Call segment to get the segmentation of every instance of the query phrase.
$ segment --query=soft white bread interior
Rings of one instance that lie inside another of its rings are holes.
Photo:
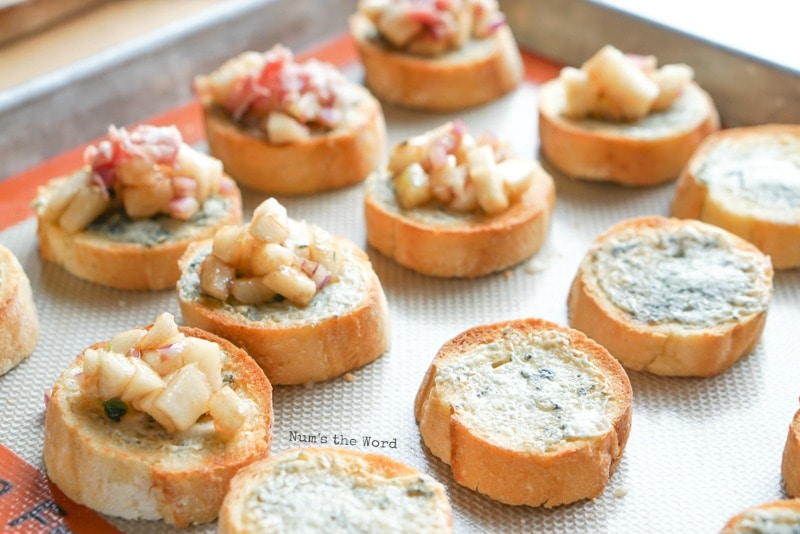
[[[538,319],[526,319],[476,327],[459,334],[440,349],[426,375],[416,398],[415,412],[422,438],[433,454],[451,466],[456,482],[506,504],[552,507],[601,495],[620,460],[629,435],[631,420],[631,386],[625,371],[604,348],[577,331]]]
[[[32,353],[38,341],[39,327],[35,305],[33,299],[29,280],[18,260],[10,250],[0,244],[0,375],[3,375],[18,364]]]
[[[263,532],[351,532],[452,533],[452,513],[443,486],[427,475],[385,456],[335,448],[310,448],[288,450],[247,467],[234,476],[220,512],[219,531],[224,534],[239,534]]]
[[[754,349],[763,330],[772,289],[773,272],[769,259],[754,246],[729,232],[701,222],[657,217],[644,217],[620,222],[596,239],[581,263],[572,285],[568,300],[569,324],[603,345],[627,368],[670,376],[711,376],[720,373]]]
[[[426,275],[445,277],[474,277],[489,274],[515,265],[537,252],[545,240],[555,202],[555,186],[549,174],[537,164],[533,168],[530,187],[507,210],[493,216],[480,211],[461,212],[443,209],[435,204],[408,209],[401,208],[395,194],[391,175],[384,171],[373,174],[366,183],[365,212],[368,242],[382,253],[406,267]]]
[[[782,474],[786,493],[791,497],[796,498],[800,497],[800,409],[794,416],[789,426],[787,438],[784,448],[782,459]]]
[[[666,110],[653,112],[635,122],[615,122],[588,118],[577,120],[564,117],[566,94],[562,79],[556,79],[543,84],[539,90],[539,134],[542,152],[548,161],[567,176],[581,179],[611,181],[630,186],[648,186],[676,178],[703,138],[720,127],[718,113],[709,95],[693,82],[688,84],[674,103]]]
[[[731,518],[721,530],[721,534],[747,534],[790,533],[800,531],[800,500],[795,499],[779,500],[751,507]]]
[[[800,157],[800,126],[775,124],[722,130],[706,138],[687,164],[680,177],[672,206],[673,217],[695,218],[723,228],[749,241],[770,257],[776,269],[800,267]]]
[[[111,342],[98,343],[80,355],[61,375],[54,386],[45,417],[44,460],[49,478],[71,499],[102,513],[129,519],[163,520],[180,527],[213,521],[217,516],[230,479],[241,467],[268,455],[271,441],[272,412],[271,387],[263,372],[245,352],[223,339],[198,329],[181,327],[179,331],[186,336],[218,344],[223,354],[220,380],[234,392],[242,404],[245,418],[233,435],[224,437],[215,430],[215,423],[205,414],[187,430],[171,433],[145,413],[131,408],[115,422],[100,400],[82,394],[81,382],[88,353],[110,346]],[[181,397],[170,402],[182,403]]]
[[[178,298],[185,323],[215,333],[244,348],[264,370],[273,384],[298,384],[328,380],[375,360],[389,347],[390,333],[387,303],[381,285],[365,253],[348,239],[332,237],[342,269],[337,282],[324,285],[307,306],[298,306],[287,300],[245,305],[232,298],[224,301],[208,296],[201,288],[199,270],[203,261],[211,252],[211,241],[192,244],[180,261],[182,275],[177,286]]]
[[[361,14],[354,14],[349,20],[350,29],[365,69],[366,84],[374,94],[385,102],[417,109],[439,112],[463,109],[492,101],[516,88],[522,79],[523,69],[521,57],[510,29],[504,25],[487,37],[480,39],[469,39],[461,49],[431,57],[414,55],[391,48],[380,38],[374,25],[369,19]]]
[[[73,275],[88,281],[119,289],[140,290],[156,290],[170,288],[179,278],[178,260],[191,242],[211,237],[219,227],[240,222],[242,217],[241,194],[238,188],[231,183],[231,189],[206,200],[197,214],[189,220],[183,221],[164,215],[143,219],[133,219],[120,212],[112,212],[98,218],[81,231],[69,233],[56,222],[38,216],[37,232],[42,258],[60,265]],[[58,188],[62,181],[58,180],[49,183],[47,188]]]
[[[308,194],[347,186],[363,181],[377,166],[383,157],[386,132],[383,113],[379,102],[364,88],[351,84],[350,91],[358,96],[356,103],[344,111],[344,119],[331,131],[314,133],[306,140],[283,143],[270,143],[263,133],[244,129],[232,121],[229,114],[213,104],[204,104],[203,113],[210,152],[222,161],[227,172],[240,183],[257,190],[278,194]]]

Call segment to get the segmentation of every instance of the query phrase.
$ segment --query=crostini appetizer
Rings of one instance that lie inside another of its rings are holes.
[[[38,319],[29,280],[18,260],[10,250],[0,244],[0,375],[3,375],[18,364],[32,353],[38,341],[39,329]]]
[[[621,458],[630,432],[632,392],[627,374],[607,350],[580,332],[538,319],[526,319],[481,326],[467,330],[446,343],[438,352],[424,379],[416,398],[415,413],[423,441],[432,453],[451,467],[456,482],[506,504],[550,507],[600,497]]]
[[[749,241],[770,257],[775,269],[800,268],[800,159],[800,126],[775,124],[722,130],[707,137],[692,157],[680,177],[672,206],[673,217],[695,218],[723,228]]]
[[[772,290],[773,270],[769,259],[753,245],[722,229],[698,221],[651,217],[621,221],[596,239],[580,265],[569,294],[568,305],[571,326],[580,330],[604,346],[627,368],[667,376],[711,376],[721,373],[754,349],[763,331]]]
[[[366,84],[381,100],[406,107],[432,111],[458,110],[492,101],[516,88],[522,79],[523,68],[520,54],[511,32],[495,0],[360,0],[358,12],[350,18],[350,29],[365,69]]]
[[[800,499],[788,499],[775,501],[751,507],[731,518],[722,529],[720,534],[791,534],[800,531]]]
[[[426,275],[445,277],[473,277],[487,274],[513,266],[537,252],[545,238],[555,200],[555,189],[552,179],[535,160],[516,158],[507,144],[488,134],[474,138],[460,121],[455,121],[402,142],[393,149],[387,167],[369,178],[366,185],[365,208],[368,243],[404,266]]]
[[[48,476],[68,497],[99,512],[128,519],[162,520],[180,527],[212,521],[217,516],[231,477],[242,467],[269,455],[272,419],[271,386],[263,372],[246,353],[225,340],[201,330],[177,326],[169,313],[162,313],[151,326],[124,331],[85,350],[59,377],[49,399],[45,419],[44,458]]]
[[[443,486],[427,475],[385,456],[335,448],[309,448],[289,450],[248,466],[237,474],[225,499],[220,513],[219,530],[221,534],[240,534],[272,532],[298,533],[313,532],[365,532],[446,534],[453,532],[451,508]]]
[[[255,189],[276,194],[306,194],[343,187],[363,181],[384,157],[385,123],[380,103],[362,86],[348,81],[333,65],[312,59],[297,63],[288,48],[278,45],[265,53],[245,52],[229,60],[211,74],[195,77],[194,87],[202,106],[210,152],[224,163],[225,170],[240,183]]]
[[[273,197],[258,206],[249,224],[222,227],[211,240],[193,244],[180,261],[182,275],[177,288],[182,313],[186,323],[215,333],[246,349],[264,370],[273,384],[298,384],[328,380],[373,361],[387,349],[389,342],[389,324],[387,304],[381,285],[365,253],[349,240],[333,236],[317,226],[290,219],[285,208]]]
[[[669,64],[658,68],[655,56],[627,55],[608,44],[583,64],[581,68],[565,67],[558,78],[544,84],[539,92],[539,132],[542,152],[549,162],[560,171],[571,177],[592,180],[610,181],[630,186],[648,186],[676,178],[704,137],[719,128],[718,113],[709,95],[693,81],[694,71],[686,64]]]
[[[222,164],[217,160],[195,150],[183,142],[177,128],[143,125],[132,129],[110,127],[107,138],[87,148],[84,155],[86,165],[71,176],[52,180],[40,189],[32,205],[37,214],[40,251],[43,259],[56,263],[75,276],[95,283],[120,289],[143,290],[165,289],[175,284],[179,276],[177,261],[191,241],[210,237],[220,226],[241,222],[241,194],[233,181],[223,174]]]
[[[783,452],[781,470],[786,494],[794,498],[800,498],[800,409],[794,415],[788,429],[788,433]]]

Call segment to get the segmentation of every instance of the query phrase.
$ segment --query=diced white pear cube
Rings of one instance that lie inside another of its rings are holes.
[[[591,113],[597,105],[598,93],[596,86],[591,81],[586,71],[572,67],[566,67],[561,70],[559,78],[564,88],[565,94],[565,105],[562,113],[567,117],[575,119],[582,119]]]
[[[235,269],[212,254],[209,254],[200,266],[200,283],[201,287],[205,293],[212,297],[223,301],[227,299],[230,293],[230,288],[236,274]]]
[[[684,87],[694,79],[694,72],[692,68],[684,64],[669,64],[662,67],[651,74],[652,79],[655,81],[659,88],[659,95],[653,103],[651,108],[655,111],[659,111],[664,110],[670,107],[680,94]]]
[[[185,364],[182,352],[178,354],[172,354],[163,350],[153,349],[149,349],[141,351],[141,359],[157,373],[162,377],[164,377],[179,369]]]
[[[309,246],[313,244],[313,237],[308,225],[305,221],[300,221],[288,220],[288,228],[289,234],[284,245],[296,255],[305,258],[309,256]]]
[[[82,394],[89,398],[94,398],[98,397],[98,378],[100,367],[101,352],[93,349],[88,349],[83,353],[82,368],[82,373],[78,375],[78,381]]]
[[[267,274],[264,278],[264,282],[269,289],[289,300],[296,305],[305,306],[310,302],[316,293],[317,286],[310,278],[293,266],[280,266],[278,269]]]
[[[197,183],[197,189],[195,193],[195,198],[201,203],[212,194],[219,189],[219,184],[223,175],[223,167],[221,161],[198,151],[183,143],[179,149],[175,165],[176,169],[183,175],[193,177]]]
[[[58,220],[61,227],[66,233],[74,233],[82,230],[103,213],[107,210],[110,205],[110,200],[108,194],[98,186],[90,185],[79,189],[69,202],[68,206],[61,214]]]
[[[133,348],[138,348],[137,346],[148,332],[142,329],[132,329],[114,335],[110,341],[110,351],[125,355]]]
[[[100,359],[98,369],[98,384],[97,392],[99,397],[104,399],[119,398],[130,382],[135,374],[136,370],[127,357],[113,352],[104,352]]]
[[[497,174],[503,182],[506,191],[510,198],[515,199],[520,197],[530,186],[533,180],[533,174],[538,164],[532,160],[512,159],[508,159],[497,164],[496,170]]]
[[[170,202],[173,198],[173,190],[171,180],[159,175],[159,178],[151,184],[143,186],[126,186],[121,193],[122,202],[126,213],[132,218],[149,218],[161,212],[166,212]]]
[[[295,143],[305,141],[310,139],[310,132],[309,128],[294,118],[284,113],[274,111],[269,113],[266,123],[266,131],[270,142],[274,144]]]
[[[243,304],[250,305],[259,304],[272,301],[276,294],[264,284],[262,276],[238,278],[231,285],[231,295]]]
[[[400,47],[405,47],[422,29],[422,23],[408,16],[407,9],[402,6],[389,5],[383,11],[377,22],[378,29],[385,38],[395,46]]]
[[[636,120],[646,115],[649,111],[659,92],[658,85],[651,79],[632,61],[624,56],[622,52],[611,45],[607,45],[584,63],[583,68],[594,83],[611,103],[618,107],[623,116],[630,120]]]
[[[160,390],[155,390],[136,400],[132,401],[133,406],[137,409],[148,414],[168,432],[172,433],[177,430],[173,420],[159,408],[156,406],[166,389],[166,385],[165,388]]]
[[[224,440],[230,439],[246,421],[246,406],[234,391],[230,387],[224,386],[215,393],[208,402],[209,413],[214,420],[215,429]]]
[[[394,186],[398,202],[403,209],[411,209],[426,204],[432,199],[432,195],[430,183],[428,175],[419,163],[413,163],[407,167],[401,172],[394,177]]]
[[[162,312],[156,319],[151,327],[139,342],[138,348],[144,350],[162,347],[174,341],[173,339],[180,333],[177,324],[175,323],[174,316],[168,312]]]
[[[450,208],[460,211],[467,212],[475,210],[479,208],[478,200],[477,196],[476,189],[472,182],[466,182],[463,187],[456,190],[454,190],[454,194],[449,204]]]
[[[135,374],[125,389],[121,394],[120,398],[126,402],[132,402],[145,396],[154,391],[160,391],[166,386],[160,375],[155,371],[146,363],[142,360],[137,358],[129,358],[130,362],[135,369]]]
[[[45,190],[45,202],[39,210],[39,213],[46,221],[53,222],[57,220],[70,203],[72,199],[80,189],[87,187],[91,175],[85,168],[67,178],[52,182]]]
[[[277,269],[283,265],[290,265],[293,261],[294,256],[289,249],[281,245],[274,243],[266,243],[254,249],[250,258],[250,267],[253,274],[258,276],[262,276]]]
[[[509,198],[505,191],[503,182],[496,172],[496,165],[492,148],[487,145],[479,145],[468,152],[467,156],[469,169],[469,176],[475,189],[478,204],[487,214],[495,214],[505,211],[509,205]]]
[[[152,161],[137,157],[127,159],[118,163],[115,169],[116,173],[116,177],[124,186],[138,187],[147,186],[152,184],[160,177],[156,167]]]
[[[285,207],[280,204],[275,198],[269,198],[260,204],[254,211],[253,217],[249,226],[249,231],[251,235],[267,243],[282,243],[288,236],[288,215]]]
[[[177,431],[185,431],[193,425],[201,415],[208,411],[208,402],[212,394],[211,389],[205,376],[199,369],[196,362],[185,366],[175,373],[168,382],[165,389],[154,403],[154,407],[171,419]]]
[[[451,132],[453,128],[453,122],[447,122],[439,127],[403,141],[394,147],[389,157],[388,167],[389,173],[396,174],[404,170],[410,165],[414,163],[420,163],[426,158],[431,147],[435,141]]]
[[[330,277],[330,281],[336,281],[342,271],[344,256],[338,252],[336,247],[331,239],[329,234],[317,228],[315,231],[315,241],[310,251],[309,258],[312,261],[318,262],[326,268]]]
[[[222,356],[220,348],[217,343],[207,340],[191,337],[187,337],[187,345],[183,353],[184,360],[187,365],[193,363],[197,364],[199,370],[204,374],[209,385],[212,391],[218,391],[222,386]]]
[[[213,238],[212,253],[226,263],[233,266],[238,264],[243,251],[243,237],[247,231],[245,226],[239,225],[226,225],[217,230]]]

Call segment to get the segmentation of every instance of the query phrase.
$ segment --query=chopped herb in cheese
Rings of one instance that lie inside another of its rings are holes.
[[[676,323],[689,328],[704,328],[729,321],[734,321],[766,310],[769,298],[768,263],[761,257],[737,248],[732,237],[721,231],[710,229],[702,232],[693,226],[684,225],[679,227],[674,225],[655,229],[630,228],[607,239],[592,255],[592,269],[602,291],[612,304],[638,321],[649,324]]]

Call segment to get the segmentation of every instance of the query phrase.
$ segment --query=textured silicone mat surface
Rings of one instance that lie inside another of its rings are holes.
[[[566,325],[566,297],[573,275],[590,242],[612,224],[626,218],[650,214],[667,215],[675,184],[647,189],[628,189],[616,186],[572,181],[556,176],[557,198],[555,215],[544,247],[532,260],[503,273],[473,280],[446,280],[422,277],[397,265],[374,250],[367,249],[387,295],[392,319],[392,349],[376,362],[352,373],[354,380],[337,379],[313,386],[277,387],[274,393],[275,418],[273,452],[307,444],[312,439],[330,445],[346,437],[345,447],[383,453],[433,475],[447,486],[454,509],[456,532],[717,532],[728,518],[747,506],[784,497],[779,464],[789,422],[798,406],[800,375],[796,331],[800,324],[800,271],[778,272],[766,330],[755,352],[718,377],[707,379],[671,379],[630,372],[634,395],[632,434],[620,465],[601,498],[550,510],[502,505],[453,483],[449,468],[430,454],[421,442],[413,414],[413,401],[425,371],[440,345],[458,333],[474,325],[524,317],[540,317]],[[0,233],[0,242],[15,252],[31,279],[42,329],[40,343],[31,357],[0,379],[0,441],[33,465],[42,469],[43,393],[78,353],[89,345],[130,327],[149,323],[163,310],[181,317],[174,292],[140,293],[107,289],[78,280],[54,265],[42,263],[38,255],[34,220],[29,219]],[[486,129],[511,139],[520,154],[537,153],[535,88],[528,85],[498,102],[459,115],[476,134]],[[366,247],[361,185],[312,197],[280,198],[294,218],[305,219]],[[386,107],[391,143],[439,124],[452,116],[419,114]],[[167,532],[175,530],[158,522],[111,521],[126,533]],[[245,217],[266,196],[245,190]],[[185,532],[214,532],[215,524],[190,528]]]

